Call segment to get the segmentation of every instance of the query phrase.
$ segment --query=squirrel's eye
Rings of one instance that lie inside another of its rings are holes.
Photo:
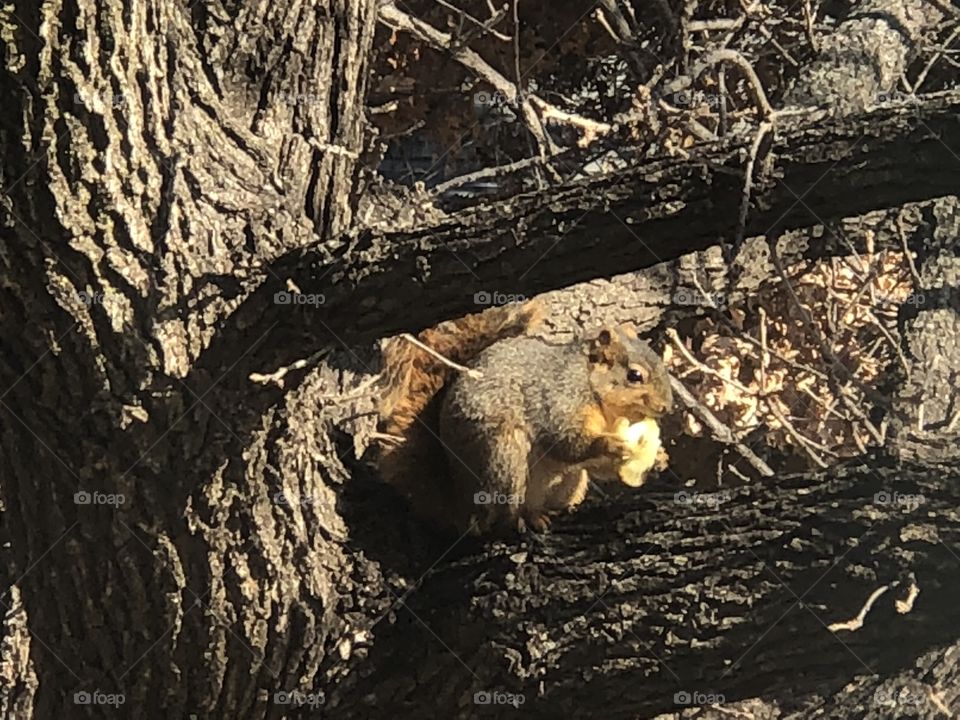
[[[629,368],[627,372],[627,378],[628,382],[634,383],[641,382],[641,383],[645,381],[645,374],[641,369],[637,368]]]

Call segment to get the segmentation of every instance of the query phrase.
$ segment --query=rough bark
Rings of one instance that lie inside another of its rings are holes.
[[[475,548],[462,539],[441,562],[421,568],[417,590],[393,608],[363,670],[345,681],[326,701],[336,717],[508,717],[514,707],[476,707],[475,692],[521,695],[525,717],[634,718],[683,709],[681,693],[717,696],[732,704],[748,698],[773,698],[785,716],[812,716],[811,708],[852,684],[861,686],[862,717],[890,717],[889,711],[872,695],[888,677],[913,675],[952,708],[960,704],[957,657],[945,658],[937,672],[912,667],[914,658],[948,647],[958,640],[958,471],[893,465],[874,458],[868,466],[838,467],[824,473],[779,478],[773,483],[678,496],[683,488],[614,494],[561,522],[546,538]],[[368,547],[386,567],[409,567],[409,558],[378,526],[369,532],[381,544]],[[886,585],[857,629],[829,629],[858,616],[872,594]],[[918,717],[936,717],[937,707],[924,697]],[[852,701],[841,716],[857,717]],[[369,524],[357,517],[359,532]]]
[[[853,4],[843,22],[831,32],[817,39],[817,58],[803,68],[799,76],[785,94],[784,101],[786,105],[829,107],[838,113],[853,113],[883,103],[900,95],[892,90],[904,75],[911,61],[917,57],[924,41],[944,19],[944,13],[931,0],[862,0]]]
[[[636,165],[623,171],[577,181],[564,186],[461,212],[422,229],[392,234],[380,230],[362,232],[331,254],[329,246],[294,251],[272,265],[273,275],[235,316],[242,327],[269,327],[276,321],[278,333],[327,332],[345,342],[359,342],[396,331],[422,328],[444,318],[476,310],[475,292],[530,295],[585,280],[629,272],[734,239],[743,189],[743,177],[718,170],[742,167],[743,143],[708,149],[691,160],[665,159]],[[776,170],[754,181],[755,208],[750,213],[745,236],[833,222],[841,218],[950,193],[955,189],[957,159],[945,148],[960,146],[955,114],[960,110],[960,95],[944,94],[917,106],[884,107],[865,115],[832,120],[816,115],[785,120],[769,155]],[[292,314],[269,303],[275,292],[282,291],[289,277],[304,294],[323,294],[326,303]],[[278,352],[301,344],[292,339],[279,343]],[[826,244],[820,254],[847,250]]]
[[[311,388],[287,398],[246,382],[263,332],[250,336],[221,372],[211,373],[198,361],[219,326],[258,281],[264,263],[311,238],[337,236],[352,223],[369,49],[375,22],[375,2],[202,3],[81,0],[74,2],[8,2],[2,10],[3,175],[0,306],[4,351],[0,360],[0,459],[2,463],[4,603],[12,623],[21,613],[27,620],[8,636],[20,674],[3,698],[7,717],[21,717],[32,702],[34,717],[262,717],[276,712],[272,693],[291,685],[329,683],[341,661],[337,647],[351,618],[377,568],[345,548],[345,527],[333,508],[333,488],[347,477],[330,438],[317,432],[331,412],[321,400],[352,376],[338,369],[314,375]],[[29,655],[39,683],[35,697],[22,658],[29,632]]]
[[[372,403],[368,379],[377,362],[363,341],[391,330],[422,325],[471,307],[472,291],[513,288],[506,279],[548,251],[520,288],[526,293],[642,266],[657,259],[603,209],[644,223],[644,240],[665,259],[712,244],[734,228],[742,180],[710,170],[701,160],[659,163],[461,215],[416,233],[344,235],[354,224],[366,64],[375,16],[375,2],[214,3],[16,0],[2,8],[2,182],[0,256],[0,470],[3,480],[2,573],[7,592],[0,710],[7,717],[270,717],[301,712],[275,695],[296,691],[340,709],[360,700],[391,658],[401,668],[377,697],[408,701],[406,630],[377,624],[413,579],[411,564],[436,560],[434,539],[398,520],[403,545],[390,545],[393,501],[346,461],[362,445]],[[785,183],[824,219],[948,192],[950,164],[939,143],[956,141],[956,96],[941,96],[914,114],[893,108],[823,126],[785,124],[774,147]],[[748,232],[761,232],[781,214],[786,229],[811,222],[782,186],[760,187]],[[742,533],[746,545],[772,556],[807,506],[799,501],[781,523],[768,519],[769,537]],[[551,543],[588,537],[612,522],[600,507],[571,520]],[[831,533],[791,560],[790,578],[820,567],[840,537]],[[474,579],[478,566],[445,565],[421,603],[451,597],[457,577]],[[500,618],[492,647],[473,642],[496,670],[507,649],[527,646]],[[322,308],[279,306],[271,299],[290,277],[304,294],[329,294]],[[248,380],[286,359],[315,358],[280,385]],[[880,580],[904,563],[881,564],[878,544],[864,544],[862,563]],[[513,559],[487,556],[496,583],[514,583]],[[612,645],[582,632],[575,654],[588,659]],[[570,702],[574,665],[562,665],[555,700]],[[741,147],[721,147],[708,158],[739,168]],[[464,608],[432,606],[445,633]],[[478,257],[472,278],[442,248]],[[709,543],[688,552],[702,572],[713,551]],[[940,568],[938,555],[916,551],[921,571]],[[770,608],[785,607],[771,585],[757,586]],[[950,490],[931,491],[939,525]],[[711,646],[712,670],[731,643],[722,636]],[[638,707],[667,707],[633,691],[624,698]],[[883,515],[877,540],[894,544],[890,518]],[[679,513],[660,529],[662,543],[681,527]],[[517,667],[533,673],[548,666],[520,657]],[[614,620],[598,614],[595,628],[617,632]],[[924,576],[923,591],[936,600],[940,585]],[[96,696],[123,696],[122,707],[105,706]],[[850,532],[863,524],[828,512]],[[675,646],[679,658],[690,658],[691,639]],[[683,527],[711,528],[709,513]],[[623,679],[614,673],[597,686],[618,688]],[[637,533],[636,513],[616,522]],[[448,668],[424,654],[424,670]],[[333,352],[340,336],[358,346]],[[569,226],[568,242],[549,249]],[[937,603],[915,617],[936,617]],[[694,596],[677,595],[682,609]]]

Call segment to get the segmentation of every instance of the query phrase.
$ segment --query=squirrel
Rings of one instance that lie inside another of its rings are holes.
[[[572,509],[584,500],[591,476],[606,478],[618,476],[626,484],[637,486],[653,466],[660,446],[657,419],[672,408],[672,394],[666,369],[658,355],[630,329],[605,327],[592,336],[557,345],[529,334],[543,318],[543,306],[537,301],[491,308],[423,331],[417,339],[432,350],[433,354],[400,337],[388,340],[383,349],[383,379],[386,387],[379,407],[382,432],[397,442],[382,449],[378,466],[385,481],[403,493],[417,515],[472,535],[510,528],[546,530],[552,515]]]

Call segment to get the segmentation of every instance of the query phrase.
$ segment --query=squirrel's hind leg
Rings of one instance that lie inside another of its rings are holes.
[[[476,533],[485,533],[492,529],[513,530],[518,527],[527,490],[528,466],[530,442],[525,429],[520,424],[502,423],[497,433],[482,433],[463,427],[457,435],[459,441],[455,447],[448,443],[449,464],[461,493],[469,505],[470,529]]]

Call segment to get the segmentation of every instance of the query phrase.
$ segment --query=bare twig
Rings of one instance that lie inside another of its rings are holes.
[[[868,316],[879,330],[896,354],[903,370],[907,381],[911,380],[911,374],[909,365],[905,357],[899,342],[895,339],[889,331],[872,311],[868,311]]]
[[[600,24],[607,32],[615,42],[620,42],[621,38],[617,34],[610,25],[602,9],[598,7],[594,12],[594,14]]]
[[[566,112],[531,94],[525,94],[517,84],[509,81],[472,49],[456,42],[450,35],[400,10],[393,4],[387,3],[379,8],[379,20],[390,27],[407,32],[437,50],[448,53],[455,60],[489,84],[510,104],[520,109],[524,122],[539,146],[541,158],[547,167],[547,159],[559,151],[541,123],[541,118],[552,118],[579,127],[585,134],[580,143],[581,147],[598,134],[606,134],[612,130],[612,126]]]
[[[759,113],[762,119],[769,120],[774,117],[775,113],[768,100],[762,85],[754,69],[744,56],[735,50],[727,49],[719,49],[711,52],[702,57],[699,66],[695,72],[693,79],[695,80],[708,68],[721,63],[730,63],[736,66],[744,73],[750,84]]]
[[[777,250],[777,239],[768,237],[771,255],[774,265],[786,288],[790,299],[800,313],[803,324],[810,332],[819,346],[822,356],[832,370],[828,378],[832,388],[840,397],[845,407],[860,419],[878,444],[882,444],[882,437],[868,417],[849,396],[850,392],[848,385],[851,374],[849,370],[839,359],[829,346],[820,329],[814,322],[807,309],[800,301],[787,274],[784,269]],[[838,380],[837,375],[842,375],[844,379],[842,383]]]
[[[744,459],[749,463],[764,477],[771,477],[775,474],[772,469],[748,447],[736,438],[732,431],[717,419],[711,411],[700,403],[696,399],[679,380],[671,377],[671,385],[674,395],[680,399],[686,407],[706,425],[712,432],[714,438],[722,443],[734,446]]]
[[[897,216],[896,223],[902,248],[910,270],[911,275],[914,281],[914,291],[916,292],[921,290],[923,286],[923,282],[914,262],[911,250],[910,249],[904,226],[903,211],[900,211]]]
[[[737,18],[715,18],[704,20],[693,20],[687,23],[687,30],[692,33],[701,32],[707,32],[719,30],[734,30],[739,28],[745,20],[745,16],[741,16]]]
[[[329,352],[329,348],[317,352],[305,359],[299,360],[287,366],[281,368],[271,373],[250,373],[247,379],[260,384],[264,384],[273,383],[282,389],[284,385],[283,379],[289,372],[307,367],[314,364]]]
[[[805,32],[811,48],[815,54],[820,53],[814,31],[814,18],[810,3],[810,0],[805,0],[804,7]]]
[[[960,33],[960,26],[957,26],[951,33],[944,42],[941,48],[935,51],[925,66],[919,74],[914,84],[914,90],[915,92],[921,88],[928,74],[940,59],[944,57],[945,52],[949,49],[950,46]]]
[[[438,30],[429,24],[401,11],[394,4],[386,4],[379,7],[379,20],[395,29],[407,32],[434,48],[450,54],[455,60],[487,82],[504,97],[505,101],[520,108],[527,128],[532,133],[540,148],[540,155],[543,160],[554,153],[554,145],[544,130],[532,106],[521,97],[519,88],[509,81],[472,49],[456,43],[451,36]]]
[[[735,380],[725,377],[720,373],[696,359],[687,349],[674,328],[667,328],[666,333],[674,345],[688,363],[695,367],[702,372],[715,377],[728,384],[748,396],[756,396],[757,393],[747,388]]]
[[[788,433],[816,464],[823,469],[827,468],[828,464],[823,461],[813,450],[813,446],[816,445],[813,441],[801,435],[793,426],[774,403],[767,403],[767,406],[770,411],[777,419]],[[821,445],[818,449],[825,450]]]
[[[848,621],[832,623],[826,628],[832,632],[836,632],[841,630],[852,631],[856,631],[863,627],[865,617],[879,597],[885,593],[890,586],[884,585],[874,591],[856,616]]]
[[[483,377],[481,372],[456,363],[450,360],[438,352],[422,342],[409,333],[404,333],[401,337],[425,352],[426,352],[444,364],[451,368],[475,378],[479,378]]]
[[[507,175],[518,170],[535,165],[539,165],[542,162],[540,157],[530,157],[510,164],[485,168],[479,171],[459,176],[451,179],[434,187],[432,192],[439,195],[453,188],[478,180],[486,178]]]
[[[736,234],[734,241],[734,251],[738,250],[742,243],[744,238],[747,218],[752,190],[753,174],[755,164],[762,141],[773,126],[772,122],[764,120],[759,125],[751,147],[745,170],[744,183],[742,194]]]
[[[586,147],[599,135],[609,134],[613,129],[611,125],[574,114],[568,113],[534,95],[529,95],[529,101],[535,105],[544,119],[553,119],[579,128],[584,132],[577,144],[581,147]]]
[[[482,32],[489,33],[498,39],[506,42],[510,42],[510,37],[500,32],[493,29],[491,21],[482,22],[463,10],[453,5],[445,0],[435,0],[438,4],[457,13],[480,28]],[[490,20],[499,20],[499,16],[495,15]]]

